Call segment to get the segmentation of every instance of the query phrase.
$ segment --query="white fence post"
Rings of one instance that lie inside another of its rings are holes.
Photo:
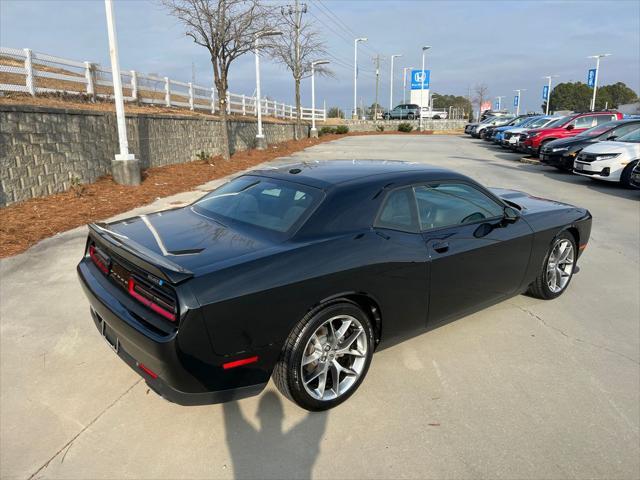
[[[215,114],[215,88],[212,87],[211,90],[211,113],[214,114]]]
[[[246,98],[244,94],[242,96],[242,114],[243,116],[246,115]]]
[[[26,86],[29,93],[33,96],[35,96],[35,84],[33,72],[32,53],[31,49],[25,48],[24,50],[25,54],[25,58],[24,67],[26,71]]]
[[[95,89],[91,63],[87,61],[84,62],[85,67],[86,91],[88,95],[95,95]]]
[[[194,111],[194,94],[192,82],[190,82],[188,83],[189,87],[189,106],[190,110]]]
[[[227,90],[226,95],[226,109],[228,116],[231,112],[231,105],[230,98],[230,94]]]
[[[133,99],[133,100],[137,102],[139,100],[138,95],[138,84],[137,73],[134,69],[131,72],[131,95]]]
[[[165,106],[167,107],[171,107],[171,95],[169,78],[168,77],[164,77],[165,85]]]

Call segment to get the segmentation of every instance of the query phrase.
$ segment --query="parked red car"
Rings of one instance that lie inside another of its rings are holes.
[[[521,136],[520,144],[523,150],[527,153],[537,156],[544,144],[550,141],[558,139],[572,137],[589,128],[614,120],[619,120],[623,118],[622,113],[606,111],[608,112],[594,112],[580,113],[565,117],[565,121],[550,128],[543,128],[530,130]]]

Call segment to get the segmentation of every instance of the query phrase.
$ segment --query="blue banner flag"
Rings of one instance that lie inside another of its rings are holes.
[[[588,86],[593,88],[595,86],[596,70],[597,69],[590,69],[589,71],[588,69],[587,84]]]
[[[542,99],[544,100],[548,100],[549,90],[549,88],[546,84],[543,88],[542,95]]]
[[[513,105],[514,107],[518,107],[519,103],[519,95],[515,95],[514,97],[514,101]]]

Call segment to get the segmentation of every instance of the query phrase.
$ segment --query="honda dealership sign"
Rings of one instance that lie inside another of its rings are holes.
[[[421,106],[422,107],[429,107],[430,103],[430,70],[411,70],[411,89],[410,102]]]

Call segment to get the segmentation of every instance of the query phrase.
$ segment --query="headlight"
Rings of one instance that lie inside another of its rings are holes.
[[[599,155],[595,157],[595,161],[597,161],[608,160],[619,156],[620,154],[618,153],[614,153],[616,154],[607,154]]]
[[[554,148],[553,147],[552,152],[556,153],[557,152],[563,152],[568,150],[568,147],[560,147],[558,148]]]

